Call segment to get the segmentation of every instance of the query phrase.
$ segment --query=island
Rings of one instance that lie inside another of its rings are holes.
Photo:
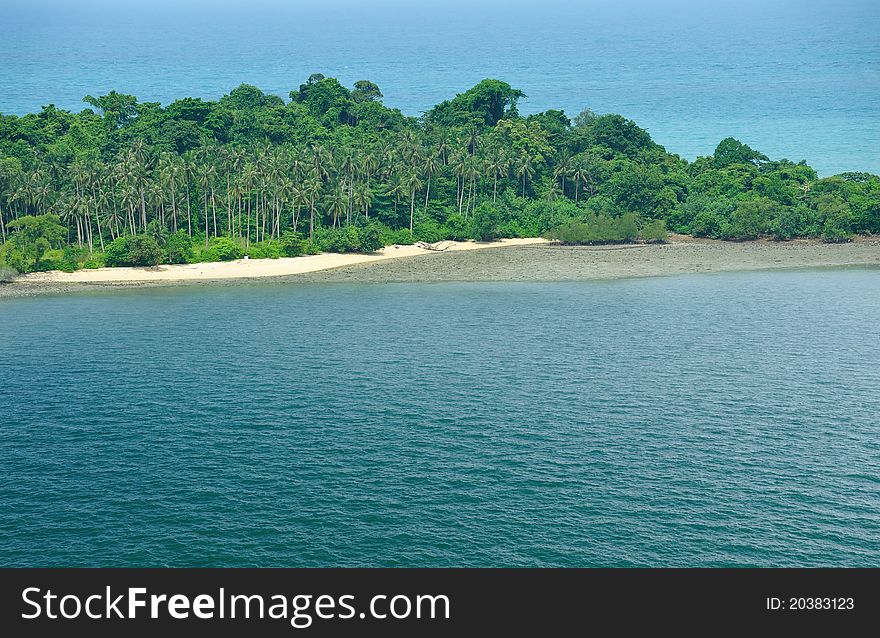
[[[364,79],[347,88],[335,79],[315,73],[284,99],[244,84],[216,101],[185,97],[165,106],[116,92],[83,98],[89,107],[76,114],[50,105],[28,116],[0,115],[0,281],[28,284],[140,283],[295,275],[389,261],[393,257],[437,258],[420,277],[435,278],[439,264],[471,263],[475,253],[464,249],[514,245],[518,267],[496,270],[498,278],[567,278],[558,260],[568,258],[579,277],[660,274],[751,268],[877,264],[879,251],[872,235],[880,233],[880,177],[865,172],[821,177],[805,161],[773,160],[732,137],[722,140],[710,155],[690,161],[669,152],[634,122],[620,115],[584,111],[571,118],[559,109],[523,116],[517,108],[524,92],[490,78],[413,118],[383,104],[380,87]],[[611,272],[597,265],[615,250],[615,259],[631,260]],[[478,253],[513,255],[513,249]]]

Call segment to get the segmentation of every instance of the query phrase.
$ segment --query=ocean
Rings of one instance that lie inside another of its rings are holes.
[[[673,0],[667,2],[551,0],[547,2],[432,0],[422,3],[382,0],[360,3],[255,0],[238,9],[221,2],[156,0],[121,3],[6,0],[0,8],[0,112],[19,115],[39,110],[46,103],[77,111],[85,107],[81,98],[115,90],[165,104],[188,95],[215,99],[244,82],[285,97],[314,71],[337,77],[349,87],[358,79],[369,79],[381,86],[387,104],[414,116],[489,76],[505,80],[529,95],[520,103],[523,114],[559,107],[572,117],[583,109],[622,113],[647,128],[655,140],[689,160],[712,153],[719,140],[731,135],[776,159],[805,160],[823,176],[848,171],[880,172],[880,4],[872,0],[829,1]]]
[[[880,282],[875,268],[737,273],[568,283],[321,284],[262,283],[86,293],[0,301],[2,384],[0,431],[0,560],[3,566],[869,566],[880,565],[880,347]]]

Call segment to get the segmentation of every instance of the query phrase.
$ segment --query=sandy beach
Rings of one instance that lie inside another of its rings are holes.
[[[164,265],[151,268],[134,268],[130,267],[86,269],[68,273],[56,271],[29,274],[20,278],[22,284],[39,283],[60,284],[83,283],[121,283],[166,282],[274,277],[300,274],[380,261],[410,257],[438,252],[414,245],[393,245],[371,254],[354,254],[326,253],[290,258],[268,259],[242,259],[222,262]],[[446,241],[435,246],[443,252],[452,252],[496,247],[529,245],[547,242],[543,238],[526,239],[507,239],[487,243]]]
[[[508,239],[490,243],[446,242],[442,253],[415,246],[390,246],[374,254],[327,254],[272,260],[245,260],[187,265],[166,265],[153,268],[107,268],[70,273],[54,272],[29,274],[0,287],[0,298],[98,289],[231,283],[262,280],[281,282],[342,282],[357,283],[459,281],[563,281],[675,275],[729,271],[860,266],[880,266],[880,238],[860,238],[845,244],[826,244],[816,240],[731,242],[673,236],[669,243],[660,245],[570,246],[551,245],[543,239]]]

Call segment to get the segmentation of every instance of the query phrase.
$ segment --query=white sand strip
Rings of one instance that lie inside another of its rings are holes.
[[[92,269],[85,269],[69,273],[58,271],[32,273],[21,277],[19,281],[30,283],[79,283],[181,281],[268,277],[299,274],[335,268],[356,264],[434,253],[436,252],[413,245],[396,245],[386,247],[374,254],[346,254],[328,253],[290,258],[268,259],[243,259],[231,261],[192,264],[166,265],[150,268],[124,267]],[[468,241],[439,243],[444,252],[546,243],[543,238],[516,238],[483,243]]]

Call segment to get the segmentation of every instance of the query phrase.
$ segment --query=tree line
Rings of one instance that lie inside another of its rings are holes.
[[[642,240],[661,241],[668,230],[722,239],[819,237],[840,242],[855,233],[880,233],[880,178],[863,172],[820,178],[804,161],[773,160],[730,137],[721,142],[712,155],[688,162],[654,142],[646,131],[622,116],[584,111],[572,119],[557,109],[523,117],[516,108],[524,93],[499,80],[487,80],[414,118],[382,104],[380,87],[363,79],[350,88],[316,73],[284,100],[244,84],[215,102],[186,97],[165,107],[116,92],[83,99],[90,106],[77,114],[50,106],[27,116],[0,115],[0,264],[19,271],[223,259],[284,256],[324,250],[369,252],[385,244],[450,239],[564,235],[569,243]]]

